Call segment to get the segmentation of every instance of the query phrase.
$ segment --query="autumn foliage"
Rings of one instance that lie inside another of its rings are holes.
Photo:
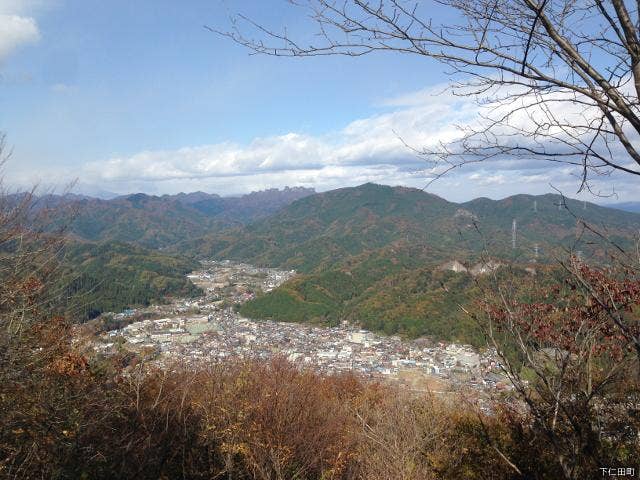
[[[442,479],[595,478],[601,466],[640,466],[638,437],[640,413],[638,315],[640,288],[635,269],[623,267],[590,267],[572,259],[554,282],[533,282],[525,288],[505,281],[484,293],[473,315],[498,353],[514,391],[477,405],[461,396],[412,392],[346,375],[321,375],[283,360],[207,362],[156,367],[131,354],[100,357],[77,335],[68,319],[56,314],[55,280],[59,240],[49,234],[38,234],[20,227],[28,202],[0,206],[0,479],[243,479],[394,480]]]
[[[488,338],[500,355],[506,374],[515,390],[515,402],[505,404],[509,429],[515,435],[516,445],[524,443],[539,451],[539,456],[557,467],[563,478],[575,479],[592,477],[601,465],[637,465],[640,460],[640,317],[640,283],[637,271],[613,257],[610,266],[592,267],[573,257],[561,264],[563,271],[557,281],[540,284],[534,281],[524,289],[514,285],[498,284],[478,302],[479,319],[485,326]],[[522,472],[529,467],[524,456]]]

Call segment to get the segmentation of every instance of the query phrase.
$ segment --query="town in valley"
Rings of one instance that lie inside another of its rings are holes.
[[[108,354],[124,348],[144,355],[156,364],[165,366],[175,361],[194,362],[240,358],[267,359],[280,355],[301,368],[310,368],[327,373],[351,372],[365,377],[396,382],[415,390],[451,391],[463,388],[481,391],[500,391],[509,389],[507,379],[502,375],[497,355],[489,349],[479,351],[470,345],[436,342],[425,338],[409,340],[396,336],[385,336],[361,329],[344,321],[336,327],[244,318],[237,311],[237,306],[275,288],[295,276],[295,271],[285,271],[229,261],[203,261],[201,270],[190,273],[189,278],[206,293],[200,298],[175,300],[171,303],[104,315],[124,326],[103,333],[95,343],[96,349]]]

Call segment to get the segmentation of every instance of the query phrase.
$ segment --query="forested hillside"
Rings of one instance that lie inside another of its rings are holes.
[[[148,248],[166,248],[184,240],[196,238],[234,226],[243,224],[268,216],[293,201],[314,193],[312,189],[298,188],[286,188],[282,190],[273,189],[249,194],[238,197],[226,197],[200,192],[184,194],[156,196],[139,193],[107,200],[75,196],[44,196],[38,200],[40,207],[50,209],[55,220],[54,225],[64,225],[72,235],[83,240],[127,242]]]
[[[475,276],[468,272],[456,272],[448,270],[434,262],[430,251],[399,244],[393,247],[372,251],[352,258],[334,267],[315,273],[301,275],[270,292],[242,305],[240,312],[247,317],[335,325],[344,319],[370,330],[391,334],[399,334],[412,338],[428,336],[435,340],[444,340],[483,345],[484,339],[478,325],[460,309],[460,305],[472,310],[473,301],[480,297],[481,288],[488,288],[493,280],[493,273]],[[505,265],[494,272],[499,277],[509,276],[520,281],[522,286],[528,288],[535,282],[544,282],[555,270],[549,266],[538,265],[534,275],[532,270],[527,271],[523,265]]]
[[[416,189],[366,184],[358,187],[335,190],[311,196],[295,202],[272,216],[242,227],[183,242],[177,246],[178,250],[200,256],[238,259],[260,264],[294,268],[303,272],[313,272],[355,255],[403,241],[408,245],[430,247],[432,260],[473,259],[484,253],[511,260],[530,261],[535,259],[535,246],[539,247],[537,261],[548,259],[559,248],[573,248],[587,255],[601,256],[602,252],[592,242],[596,237],[583,227],[583,221],[599,230],[624,247],[633,246],[640,223],[640,215],[573,200],[557,195],[519,195],[496,201],[482,198],[461,204],[456,204]],[[516,249],[512,249],[512,227],[516,220]]]
[[[243,227],[180,244],[183,251],[196,251],[199,255],[236,259],[258,264],[298,269],[302,275],[268,294],[244,305],[240,312],[249,317],[332,324],[346,319],[373,330],[412,336],[430,335],[436,338],[477,343],[482,339],[475,325],[459,308],[477,295],[477,284],[483,277],[470,273],[474,266],[477,272],[488,261],[511,266],[511,273],[528,283],[533,275],[524,268],[534,268],[539,276],[557,256],[571,252],[597,262],[606,260],[606,250],[594,230],[622,248],[632,248],[640,223],[640,215],[605,208],[553,195],[519,195],[498,201],[482,198],[458,205],[419,190],[367,184],[319,194],[298,201],[271,217]],[[444,267],[451,261],[461,262],[470,271],[455,273]],[[514,219],[516,224],[516,249],[512,246]]]
[[[166,253],[166,248],[186,239],[195,238],[266,216],[293,201],[314,193],[310,188],[286,188],[256,192],[238,197],[225,197],[199,192],[185,194],[156,196],[136,194],[105,200],[71,194],[34,196],[30,216],[32,229],[66,233],[67,238],[63,261],[64,273],[58,280],[59,295],[55,296],[61,308],[68,310],[78,322],[90,319],[106,311],[119,311],[125,308],[165,301],[169,297],[188,297],[202,293],[184,276],[199,266],[197,260],[174,253]],[[18,205],[31,195],[24,193],[6,197],[8,204]]]
[[[165,254],[129,244],[111,242],[101,243],[67,242],[61,273],[57,281],[59,305],[67,311],[71,317],[78,321],[91,319],[103,312],[112,311],[118,312],[126,308],[164,302],[171,297],[193,297],[203,293],[185,275],[198,268],[200,263],[186,257]]]
[[[606,253],[593,228],[623,249],[633,247],[640,224],[640,215],[568,199],[558,195],[518,195],[497,201],[481,198],[459,205],[417,189],[369,184],[312,195],[305,189],[270,190],[230,199],[200,192],[158,197],[138,194],[107,201],[74,197],[71,203],[53,199],[64,205],[71,221],[70,234],[82,241],[72,243],[67,259],[69,303],[86,319],[106,310],[116,310],[132,305],[143,305],[170,296],[194,295],[198,290],[183,276],[198,265],[195,258],[235,259],[259,265],[295,269],[303,275],[242,307],[244,316],[303,322],[333,323],[346,319],[373,330],[412,336],[431,335],[438,338],[478,342],[479,334],[457,306],[473,296],[478,276],[467,272],[455,273],[442,266],[453,261],[478,269],[488,260],[517,267],[518,274],[525,278],[524,267],[544,264],[569,251],[598,262],[606,260]],[[516,249],[512,246],[514,222]]]

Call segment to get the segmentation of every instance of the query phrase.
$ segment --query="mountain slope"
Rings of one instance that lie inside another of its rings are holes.
[[[76,321],[88,320],[106,311],[119,312],[125,308],[164,302],[169,297],[193,297],[203,293],[185,275],[200,267],[199,263],[191,259],[174,255],[169,255],[129,244],[111,242],[105,243],[70,242],[66,246],[62,272],[59,277],[57,286],[60,290],[60,306]]]
[[[236,225],[242,225],[273,213],[293,201],[311,194],[314,190],[301,188],[286,188],[282,190],[273,189],[262,192],[256,192],[236,198],[224,198],[217,195],[200,192],[185,194],[155,196],[138,193],[107,200],[76,196],[47,196],[39,199],[39,204],[55,210],[56,224],[68,226],[68,231],[81,240],[125,242],[148,248],[165,248],[187,239],[195,238]]]
[[[295,202],[272,216],[244,227],[180,244],[179,250],[193,252],[201,256],[211,256],[247,260],[259,264],[267,264],[296,269],[306,272],[329,266],[336,262],[360,253],[389,245],[397,240],[405,239],[425,244],[429,243],[443,247],[455,240],[449,233],[439,228],[442,218],[455,215],[456,205],[438,197],[413,189],[366,184],[356,188],[345,188],[311,196]]]
[[[511,245],[513,222],[516,221],[516,254],[530,258],[536,244],[543,255],[545,251],[551,252],[560,245],[593,254],[597,253],[590,242],[597,240],[596,236],[583,226],[583,222],[593,229],[626,247],[631,247],[635,241],[635,235],[640,224],[640,215],[607,208],[591,203],[574,200],[553,194],[537,195],[517,195],[496,201],[482,198],[461,204],[461,207],[473,213],[482,229],[484,235],[494,247],[494,253],[507,251]]]
[[[292,268],[305,272],[321,270],[354,255],[404,241],[409,245],[428,245],[434,252],[433,260],[476,259],[482,252],[512,260],[534,261],[536,246],[539,260],[549,257],[559,247],[581,249],[585,255],[602,253],[591,243],[596,237],[582,226],[583,220],[623,246],[631,246],[640,225],[640,215],[610,209],[591,204],[566,199],[558,195],[519,195],[501,200],[478,199],[462,204],[456,204],[416,189],[365,184],[359,187],[341,189],[311,196],[295,202],[274,215],[246,226],[180,243],[177,250],[207,257],[238,259],[260,264]],[[512,221],[516,219],[516,249],[512,249]]]
[[[640,216],[550,195],[536,196],[520,195],[497,201],[482,199],[456,204],[414,189],[388,187],[367,184],[359,187],[342,189],[312,196],[293,203],[273,216],[250,225],[180,245],[203,256],[238,259],[255,263],[297,269],[303,274],[277,289],[242,306],[241,313],[250,317],[303,322],[335,323],[347,319],[371,329],[414,336],[428,335],[477,343],[481,338],[475,327],[459,310],[457,305],[467,303],[473,296],[475,281],[470,274],[442,271],[441,264],[453,260],[465,261],[469,268],[487,255],[501,262],[518,265],[514,273],[527,283],[529,275],[523,268],[534,261],[551,263],[564,250],[576,250],[597,260],[606,258],[604,249],[597,236],[582,226],[585,221],[622,246],[632,246],[640,223]],[[516,219],[516,248],[512,249],[512,226]]]
[[[230,199],[199,192],[159,197],[137,194],[106,201],[82,198],[74,200],[73,206],[84,206],[72,224],[72,232],[79,238],[102,242],[107,241],[115,253],[96,245],[87,246],[74,260],[88,269],[89,285],[109,279],[98,310],[135,301],[145,303],[166,294],[191,293],[189,284],[182,285],[162,268],[177,261],[163,256],[146,261],[155,254],[146,247],[206,258],[230,258],[256,264],[296,269],[303,274],[270,293],[242,306],[242,313],[250,317],[335,324],[344,318],[371,329],[414,336],[424,335],[478,342],[478,332],[456,306],[471,299],[477,277],[443,270],[441,265],[454,260],[473,266],[488,256],[497,261],[523,267],[553,261],[554,256],[570,249],[598,261],[607,257],[601,241],[582,223],[587,222],[624,248],[633,245],[640,225],[640,215],[567,199],[557,195],[519,195],[496,201],[480,198],[460,205],[416,189],[368,184],[308,196],[309,191],[297,189],[271,190]],[[174,264],[175,272],[185,272],[194,265],[182,257],[181,261]],[[143,296],[138,288],[127,294],[126,283],[147,287],[149,293]],[[132,248],[129,258],[123,256],[127,247],[116,242],[140,245],[139,252]],[[512,248],[512,221],[516,220],[516,248]],[[524,268],[515,268],[524,283],[529,282]],[[118,284],[118,277],[126,278],[125,284]],[[123,268],[130,261],[135,268]]]

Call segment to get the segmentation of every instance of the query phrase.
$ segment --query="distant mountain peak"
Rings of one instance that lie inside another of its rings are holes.
[[[640,213],[640,201],[636,202],[625,202],[610,204],[602,205],[608,208],[612,208],[625,211],[635,213]]]

